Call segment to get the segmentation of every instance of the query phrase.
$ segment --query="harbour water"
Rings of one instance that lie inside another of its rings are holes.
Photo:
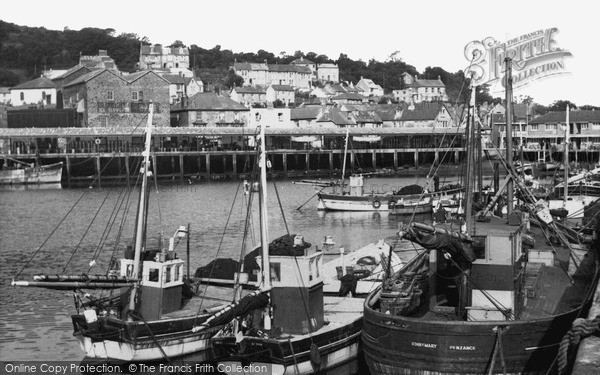
[[[0,254],[2,285],[0,289],[0,357],[5,361],[32,360],[54,360],[79,361],[84,357],[73,336],[70,316],[75,310],[72,293],[34,288],[18,288],[9,286],[12,279],[31,280],[32,275],[41,273],[52,274],[104,274],[113,251],[120,257],[132,234],[134,216],[133,209],[128,213],[121,239],[122,245],[115,247],[115,234],[118,229],[107,225],[122,191],[117,188],[39,189],[6,189],[0,191]],[[180,225],[190,225],[191,272],[217,257],[239,258],[248,196],[243,194],[243,186],[238,180],[180,185],[174,184],[160,184],[152,190],[150,201],[151,211],[148,224],[149,235],[155,239],[161,231],[165,242]],[[291,233],[303,235],[306,241],[320,247],[325,236],[332,236],[337,246],[351,251],[369,243],[395,234],[399,221],[407,218],[390,215],[386,212],[322,212],[317,210],[317,200],[313,186],[296,184],[290,181],[276,181],[277,195],[273,184],[269,183],[268,197],[270,239],[286,234],[286,224]],[[404,177],[400,178],[374,178],[365,180],[365,191],[390,191],[412,183],[424,184],[424,177]],[[176,248],[180,257],[185,259],[185,238]],[[96,264],[90,270],[90,261],[95,260]],[[253,234],[257,243],[258,229]]]

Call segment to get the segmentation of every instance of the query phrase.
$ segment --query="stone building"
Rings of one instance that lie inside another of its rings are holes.
[[[153,125],[158,126],[169,126],[169,82],[152,71],[147,70],[128,75],[121,75],[112,70],[106,69],[93,71],[70,82],[63,87],[63,102],[64,108],[76,108],[78,115],[78,124],[83,127],[141,127],[147,116],[150,101],[154,104]]]

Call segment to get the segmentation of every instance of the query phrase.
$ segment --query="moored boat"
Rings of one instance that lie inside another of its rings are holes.
[[[8,167],[4,166],[0,171],[0,185],[13,184],[60,184],[63,170],[63,162],[44,165],[34,163],[32,164],[26,163],[15,159],[11,159],[17,164],[15,167]]]
[[[224,293],[219,299],[208,302],[195,294],[188,279],[184,278],[184,261],[176,256],[175,245],[180,238],[187,237],[189,242],[189,227],[181,226],[169,240],[168,247],[162,245],[162,240],[156,247],[151,246],[146,234],[146,226],[149,209],[149,198],[148,181],[150,173],[150,151],[152,124],[152,105],[151,105],[145,134],[146,146],[140,171],[142,175],[139,193],[139,200],[134,229],[135,238],[121,259],[111,258],[111,265],[104,275],[81,274],[77,275],[36,275],[33,281],[13,280],[12,285],[23,287],[39,287],[57,290],[73,290],[77,314],[72,315],[73,334],[89,361],[105,361],[111,363],[150,361],[169,361],[173,358],[192,355],[196,361],[210,360],[209,338],[221,327],[215,326],[199,332],[192,332],[192,328],[212,316],[210,307],[222,307],[227,300]],[[116,206],[112,225],[119,218],[117,212],[125,213],[129,208],[128,195],[122,195]],[[90,271],[95,263],[95,257],[90,263]],[[106,292],[99,295],[93,291]],[[231,291],[225,291],[231,297]]]
[[[269,374],[306,374],[344,368],[356,361],[359,349],[362,320],[362,298],[324,296],[323,285],[323,252],[308,246],[295,239],[292,247],[272,252],[268,243],[266,209],[266,165],[264,148],[261,147],[260,166],[261,173],[260,196],[261,251],[257,261],[260,266],[259,288],[255,298],[266,301],[266,308],[256,309],[227,325],[211,339],[219,369],[227,373],[238,373],[240,367],[252,368]],[[264,128],[261,127],[260,145],[264,145]],[[199,325],[196,330],[204,330],[204,325]]]

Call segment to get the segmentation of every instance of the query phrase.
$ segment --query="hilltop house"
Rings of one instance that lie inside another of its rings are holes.
[[[11,104],[14,106],[18,106],[31,104],[44,106],[49,105],[56,105],[57,86],[53,81],[45,77],[40,77],[33,80],[25,82],[13,87],[10,89],[11,95]]]
[[[444,84],[439,77],[435,80],[425,79],[420,79],[416,76],[414,77],[406,72],[402,74],[402,78],[404,86],[404,89],[400,90],[393,90],[393,95],[395,100],[409,103],[411,102],[418,103],[424,101],[430,102],[433,101],[448,101],[448,97],[446,93],[446,89]]]
[[[169,91],[170,103],[172,104],[179,101],[184,97],[190,97],[196,94],[196,93],[203,92],[203,85],[202,81],[198,80],[194,77],[187,77],[182,74],[164,74],[161,76],[169,82]]]
[[[318,64],[317,71],[318,80],[325,82],[335,82],[335,83],[339,82],[339,68],[336,64],[328,63]]]
[[[124,76],[112,70],[106,69],[95,70],[72,81],[65,85],[63,89],[63,108],[76,108],[78,115],[78,123],[83,127],[105,127],[109,126],[130,127],[140,126],[147,117],[149,101],[154,103],[153,123],[158,126],[169,126],[169,82],[152,71],[147,70]]]
[[[231,68],[235,73],[244,79],[243,86],[262,86],[267,87],[273,84],[280,85],[287,85],[291,86],[295,89],[306,91],[310,90],[311,86],[311,82],[312,72],[310,67],[305,65],[285,64],[249,63],[241,63],[235,62]]]
[[[360,89],[363,95],[369,97],[374,97],[383,96],[384,92],[383,88],[379,85],[375,84],[373,80],[362,77],[361,76],[361,80],[356,84],[356,88]]]
[[[158,43],[154,45],[140,45],[140,58],[138,65],[140,69],[167,69],[173,72],[180,70],[183,71],[188,70],[190,66],[189,61],[189,49],[185,47],[164,47]]]

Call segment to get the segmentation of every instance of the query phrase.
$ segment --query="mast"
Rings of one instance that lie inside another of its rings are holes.
[[[265,149],[266,145],[265,140],[265,126],[259,123],[260,131],[260,138],[259,142],[260,146],[260,156],[259,160],[260,178],[260,193],[259,197],[260,205],[260,222],[262,263],[262,279],[263,289],[267,290],[271,290],[270,262],[268,236],[267,207],[267,196],[266,153]],[[271,307],[267,306],[263,320],[265,330],[271,329],[271,320],[270,311]]]
[[[566,110],[566,126],[565,133],[564,156],[564,181],[563,185],[564,193],[564,206],[565,208],[567,203],[568,197],[568,191],[569,169],[569,155],[570,133],[570,126],[569,121],[570,123],[569,115],[570,109],[568,104]]]
[[[129,303],[129,310],[134,311],[136,307],[136,303],[135,302],[139,287],[140,273],[140,265],[141,255],[143,248],[145,232],[145,225],[147,213],[147,190],[149,166],[149,162],[151,139],[151,135],[153,111],[153,105],[152,101],[149,105],[149,109],[148,120],[146,130],[145,149],[142,155],[144,157],[142,169],[142,184],[140,194],[137,218],[136,219],[136,234],[135,241],[133,271],[132,275],[137,281],[131,291]]]
[[[472,193],[474,180],[473,177],[473,159],[474,154],[475,118],[475,112],[476,86],[472,79],[471,88],[470,109],[468,113],[469,117],[467,124],[467,172],[465,184],[465,201],[465,215],[466,233],[470,235],[472,232],[472,221],[471,217],[472,209]]]
[[[347,127],[346,135],[345,140],[345,147],[343,157],[343,165],[341,178],[342,188],[343,189],[345,178],[346,161],[348,145],[349,141],[349,127]]]
[[[512,87],[512,60],[509,56],[505,58],[506,70],[506,89],[505,93],[506,107],[506,161],[509,168],[513,167],[512,120],[512,96],[513,92]],[[514,188],[512,179],[509,179],[507,186],[507,215],[511,214],[513,210],[513,200]]]

